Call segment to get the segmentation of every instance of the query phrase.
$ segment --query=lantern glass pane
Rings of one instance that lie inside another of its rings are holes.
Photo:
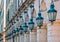
[[[27,32],[28,28],[24,28],[24,32]]]
[[[56,19],[57,12],[56,14],[56,12],[52,12],[48,14],[49,20],[50,21],[55,21]]]
[[[34,27],[34,24],[29,24],[28,26],[31,31]]]
[[[37,25],[38,27],[39,25],[39,27],[43,25],[43,19],[39,20],[36,21]]]
[[[54,12],[54,18],[53,16],[54,20],[56,20],[57,12]]]
[[[24,33],[23,32],[23,30],[20,30],[20,34]]]

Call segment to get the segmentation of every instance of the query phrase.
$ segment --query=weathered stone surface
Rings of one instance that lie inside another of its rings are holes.
[[[24,35],[20,35],[20,42],[24,42]]]
[[[37,29],[37,42],[47,42],[47,29]]]
[[[35,28],[31,33],[30,31],[30,42],[37,42],[37,32]]]
[[[48,27],[48,28],[47,31],[48,29],[47,34],[48,42],[60,42],[60,22],[58,21],[56,21],[53,25],[49,24]]]
[[[24,34],[24,42],[29,42],[30,40],[29,36],[31,35],[29,33],[25,33],[27,34]]]

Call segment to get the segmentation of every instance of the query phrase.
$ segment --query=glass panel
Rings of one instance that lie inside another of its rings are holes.
[[[34,28],[34,24],[29,24],[28,26],[30,30]]]
[[[43,24],[43,19],[39,20],[36,21],[38,26],[42,26]]]
[[[58,13],[54,12],[52,12],[48,14],[49,20],[52,21],[56,20],[56,14]]]
[[[53,13],[49,13],[48,15],[49,19],[49,21],[53,20]]]
[[[56,20],[57,12],[54,12],[54,18],[53,16],[54,20]]]

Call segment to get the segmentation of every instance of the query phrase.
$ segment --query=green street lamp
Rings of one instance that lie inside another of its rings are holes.
[[[32,31],[34,27],[33,16],[31,11],[31,16],[29,23],[28,21],[28,26],[31,31]],[[31,4],[30,6],[31,10],[32,11],[34,7],[34,4]]]
[[[23,33],[23,27],[21,25],[19,29],[21,36]]]
[[[52,1],[50,7],[50,9],[48,11],[48,17],[50,22],[52,23],[56,20],[57,10],[54,9],[55,6],[54,5],[53,0]]]
[[[40,12],[39,11],[38,16],[36,19],[37,26],[41,27],[42,25],[43,27],[43,17],[42,17]]]
[[[26,21],[23,26],[23,29],[25,33],[27,32],[28,28]]]
[[[38,17],[36,19],[37,26],[39,27],[43,26],[43,17],[41,16],[40,5],[40,0],[39,1],[39,10]]]
[[[28,28],[27,21],[26,23],[26,18],[27,10],[25,8],[24,13],[24,17],[25,19],[24,20],[23,29],[25,33],[27,32]]]

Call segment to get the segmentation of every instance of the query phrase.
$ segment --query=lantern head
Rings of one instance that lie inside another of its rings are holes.
[[[49,21],[54,22],[56,20],[57,10],[54,9],[54,4],[53,2],[50,6],[50,9],[48,11],[48,15]]]
[[[43,24],[43,17],[41,15],[41,11],[40,13],[39,11],[38,16],[36,19],[37,26],[41,27]]]

